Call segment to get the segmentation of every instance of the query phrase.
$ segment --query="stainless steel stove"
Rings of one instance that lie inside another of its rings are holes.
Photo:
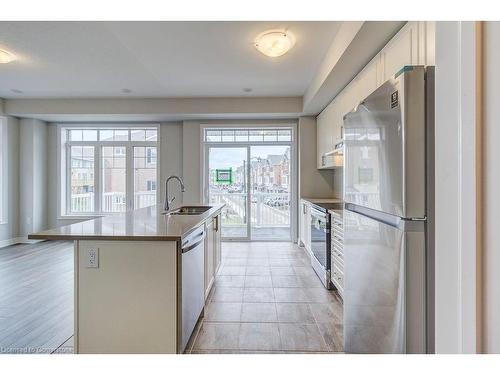
[[[311,208],[311,220],[310,224],[311,232],[311,252],[312,250],[311,263],[312,267],[324,285],[328,289],[332,289],[333,285],[331,282],[331,217],[328,211],[330,209],[342,209],[342,203],[314,203]]]

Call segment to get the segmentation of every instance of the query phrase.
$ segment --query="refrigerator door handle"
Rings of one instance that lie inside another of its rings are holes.
[[[397,216],[389,214],[369,208],[350,203],[345,203],[345,209],[361,215],[374,220],[378,221],[391,226],[400,230],[404,232],[424,232],[425,228],[426,218],[418,219],[407,219]]]

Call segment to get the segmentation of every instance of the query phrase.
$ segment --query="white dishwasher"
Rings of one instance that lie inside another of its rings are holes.
[[[181,297],[182,305],[182,345],[181,352],[184,352],[186,346],[203,309],[205,301],[204,296],[204,239],[205,237],[204,224],[194,230],[182,242],[182,293]]]

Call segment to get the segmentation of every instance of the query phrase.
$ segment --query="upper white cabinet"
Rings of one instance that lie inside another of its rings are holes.
[[[380,65],[382,72],[383,81],[380,84],[391,78],[393,76],[403,67],[407,65],[418,65],[418,22],[411,22],[401,29],[401,30],[385,47],[380,54]]]
[[[334,150],[336,144],[342,141],[343,133],[343,117],[379,86],[396,74],[404,65],[434,65],[434,32],[435,26],[434,22],[418,22],[408,22],[366,66],[333,100],[317,117],[317,169],[331,169],[339,166],[338,159],[332,156],[325,155]]]
[[[319,169],[330,169],[342,166],[342,158],[335,156],[325,156],[325,154],[334,150],[336,144],[343,141],[343,117],[360,103],[358,102],[365,97],[377,87],[377,59],[373,59],[350,83],[317,117],[317,148],[318,158],[317,160]]]
[[[317,165],[318,169],[324,168],[328,165],[325,154],[333,149],[334,142],[335,126],[331,120],[336,117],[332,112],[334,107],[328,106],[325,110],[318,115],[317,120]]]
[[[365,98],[378,87],[378,60],[372,60],[360,73],[356,78],[359,82],[357,86],[355,102],[356,106],[361,100]]]
[[[380,85],[395,75],[400,69],[406,65],[435,65],[435,22],[414,22],[408,22],[391,40],[379,54],[379,67],[380,71],[378,85]]]

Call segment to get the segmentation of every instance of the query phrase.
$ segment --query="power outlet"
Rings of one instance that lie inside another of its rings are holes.
[[[99,266],[99,249],[97,248],[92,248],[87,250],[87,268],[98,268]]]

